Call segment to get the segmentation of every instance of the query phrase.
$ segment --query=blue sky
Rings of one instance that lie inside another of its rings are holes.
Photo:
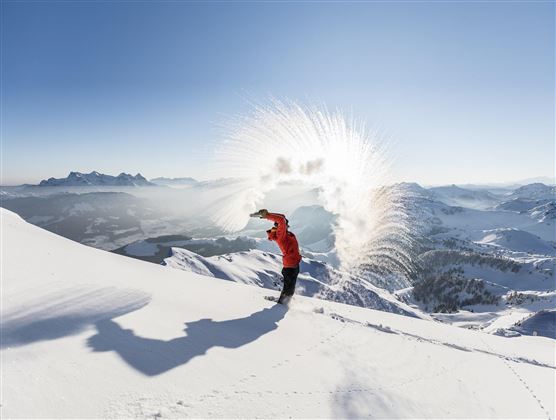
[[[347,110],[392,138],[396,178],[428,184],[501,182],[554,174],[555,7],[553,2],[431,2],[277,3],[237,2],[31,1],[2,1],[2,184],[37,182],[49,176],[66,176],[69,170],[142,173],[149,178],[160,176],[192,176],[203,179],[215,145],[223,137],[222,122],[249,109],[249,101],[260,101],[270,96],[321,102]]]

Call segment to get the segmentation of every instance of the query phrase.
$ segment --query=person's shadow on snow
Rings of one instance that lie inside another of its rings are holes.
[[[186,335],[166,341],[141,337],[134,334],[133,330],[123,329],[113,320],[105,320],[96,322],[97,334],[88,339],[87,344],[95,352],[114,351],[131,366],[146,375],[152,376],[157,375],[189,362],[194,357],[205,354],[210,348],[218,346],[228,348],[237,348],[254,341],[265,334],[277,329],[277,323],[285,316],[286,310],[282,305],[276,305],[270,308],[266,308],[247,317],[215,322],[211,319],[203,319],[185,324]]]

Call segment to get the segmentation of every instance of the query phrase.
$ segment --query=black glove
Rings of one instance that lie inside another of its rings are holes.
[[[269,212],[265,209],[262,209],[260,210],[255,213],[253,213],[249,216],[252,217],[258,217],[263,219],[266,218]]]

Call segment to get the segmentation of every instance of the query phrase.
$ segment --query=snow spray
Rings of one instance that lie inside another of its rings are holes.
[[[325,209],[337,216],[333,230],[337,255],[341,271],[358,275],[365,271],[384,277],[391,273],[407,272],[411,270],[411,259],[409,253],[411,238],[407,213],[404,204],[405,191],[401,185],[392,184],[390,178],[390,163],[384,139],[367,129],[364,124],[337,111],[331,112],[323,106],[307,106],[294,102],[274,101],[262,106],[255,106],[250,114],[233,121],[226,138],[218,148],[216,155],[216,167],[223,176],[234,179],[234,188],[213,212],[213,220],[221,227],[230,232],[240,230],[246,226],[250,214],[262,205],[265,194],[284,182],[298,182],[317,189],[320,201]]]

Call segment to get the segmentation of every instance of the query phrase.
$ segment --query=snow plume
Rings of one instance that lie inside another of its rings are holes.
[[[221,201],[213,214],[214,221],[227,231],[236,231],[245,227],[250,214],[265,205],[265,195],[282,183],[303,183],[318,190],[321,203],[325,209],[338,216],[333,228],[337,253],[342,269],[351,273],[372,272],[382,276],[394,272],[407,272],[412,264],[409,252],[410,238],[406,212],[403,204],[404,192],[401,186],[392,185],[389,178],[390,168],[385,142],[375,133],[368,130],[361,122],[346,118],[340,111],[330,112],[325,107],[305,106],[295,102],[272,101],[269,105],[255,107],[251,114],[233,122],[229,135],[217,150],[216,165],[220,175],[237,179],[228,197]],[[271,208],[270,211],[280,212],[280,208]]]

